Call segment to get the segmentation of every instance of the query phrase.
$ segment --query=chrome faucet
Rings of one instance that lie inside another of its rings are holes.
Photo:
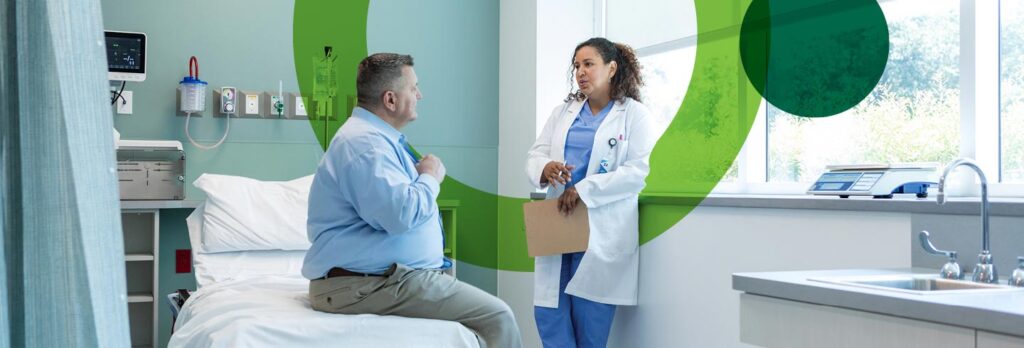
[[[934,255],[943,255],[948,258],[947,262],[940,270],[940,275],[942,278],[959,280],[963,278],[963,275],[960,267],[957,261],[957,252],[953,251],[937,250],[929,239],[929,231],[921,231],[919,234],[919,240],[923,249],[927,252]]]
[[[1020,256],[1017,258],[1018,262],[1018,268],[1013,271],[1008,281],[1008,285],[1022,287],[1024,287],[1024,256]]]
[[[981,211],[982,233],[982,249],[978,257],[978,262],[975,266],[973,273],[972,280],[976,282],[989,283],[998,283],[998,277],[990,250],[989,235],[989,206],[987,192],[987,180],[983,172],[978,165],[968,159],[958,159],[948,166],[945,169],[939,180],[938,186],[937,203],[941,205],[945,203],[946,199],[944,191],[945,181],[948,174],[954,169],[962,165],[973,169],[977,174],[980,180],[981,186]]]

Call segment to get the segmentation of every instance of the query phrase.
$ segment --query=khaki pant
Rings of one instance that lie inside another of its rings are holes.
[[[456,321],[475,332],[481,347],[522,347],[519,330],[511,310],[503,301],[473,286],[464,283],[438,270],[415,270],[403,265],[396,264],[383,277],[344,276],[310,281],[310,297],[312,306],[315,310],[329,313],[394,315],[408,317],[438,319]]]

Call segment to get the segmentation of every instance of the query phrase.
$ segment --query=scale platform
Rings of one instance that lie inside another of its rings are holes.
[[[826,171],[811,185],[806,193],[814,195],[830,195],[845,198],[852,196],[869,196],[875,198],[891,198],[896,194],[913,194],[920,198],[927,198],[927,188],[936,183],[938,174],[938,163],[911,163],[909,164],[864,164],[830,165],[826,167]]]

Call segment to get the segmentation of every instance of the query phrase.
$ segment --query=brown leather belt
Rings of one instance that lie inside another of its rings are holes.
[[[382,276],[377,274],[371,274],[354,272],[341,268],[335,267],[330,269],[326,275],[323,279],[346,276],[357,276],[366,277],[370,276],[377,277]]]

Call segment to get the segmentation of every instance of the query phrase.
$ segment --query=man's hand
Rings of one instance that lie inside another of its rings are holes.
[[[575,188],[576,187],[568,187],[562,194],[558,199],[558,208],[561,213],[565,215],[570,215],[578,205],[581,201],[581,200]]]
[[[575,168],[573,165],[565,165],[561,162],[551,161],[543,169],[540,181],[541,184],[556,183],[564,185],[571,180],[571,170]]]
[[[446,169],[445,167],[439,158],[431,154],[426,154],[416,166],[417,172],[422,175],[423,174],[431,175],[440,183],[444,180],[446,173]]]

